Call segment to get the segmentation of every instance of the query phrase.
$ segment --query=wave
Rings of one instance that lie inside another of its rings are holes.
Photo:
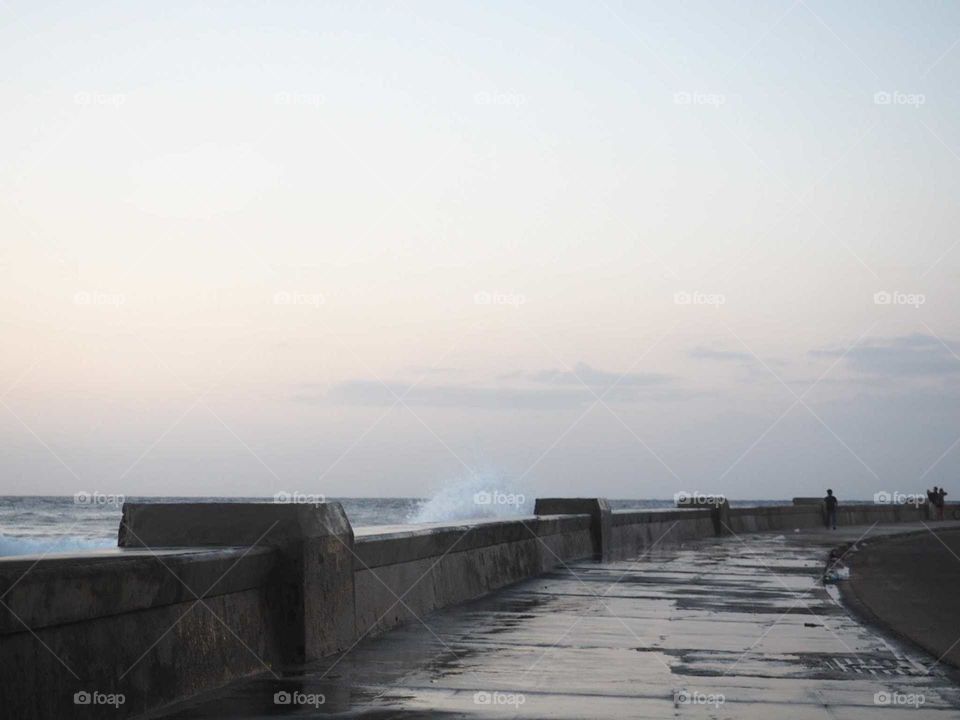
[[[0,534],[0,557],[24,555],[33,555],[49,553],[63,553],[81,550],[90,550],[116,547],[116,539],[112,538],[77,536],[37,537],[27,538]]]
[[[434,523],[472,519],[507,518],[533,514],[534,494],[524,492],[522,488],[497,471],[481,471],[453,480],[440,489],[430,498],[422,502],[407,520],[411,523]]]

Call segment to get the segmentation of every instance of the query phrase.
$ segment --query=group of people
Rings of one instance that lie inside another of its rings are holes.
[[[948,493],[941,487],[939,488],[934,486],[932,490],[927,490],[927,496],[930,503],[935,508],[937,520],[944,520],[944,513],[945,497]]]
[[[934,486],[932,490],[927,491],[928,500],[935,510],[936,520],[944,520],[944,516],[945,498],[948,493],[941,487]],[[838,500],[834,495],[832,489],[828,489],[824,502],[827,518],[827,526],[836,529]]]

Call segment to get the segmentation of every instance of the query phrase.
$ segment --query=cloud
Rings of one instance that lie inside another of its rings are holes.
[[[860,344],[844,354],[843,349],[824,349],[811,352],[814,357],[843,357],[843,363],[850,369],[865,375],[901,378],[931,378],[956,376],[960,371],[960,360],[955,353],[956,343],[942,342],[933,336],[920,333],[888,339],[875,339]]]
[[[656,400],[677,399],[687,394],[669,385],[673,378],[661,374],[605,372],[579,362],[573,371],[546,370],[531,374],[514,373],[498,378],[502,384],[490,385],[463,382],[440,384],[419,383],[414,385],[365,379],[352,379],[335,384],[325,391],[312,384],[301,385],[293,397],[300,402],[372,406],[391,406],[401,397],[407,405],[505,410],[528,409],[557,409],[584,406],[596,401],[599,395],[604,401],[633,402],[643,399]]]
[[[537,383],[556,385],[573,385],[606,388],[616,385],[618,387],[637,387],[659,385],[671,382],[672,378],[667,375],[655,373],[621,373],[604,371],[592,367],[582,362],[578,362],[572,370],[545,370],[526,376],[530,380]]]

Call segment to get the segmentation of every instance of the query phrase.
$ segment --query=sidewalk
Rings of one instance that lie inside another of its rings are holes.
[[[472,603],[438,612],[377,638],[362,641],[348,653],[276,680],[268,675],[241,682],[165,716],[179,718],[275,717],[288,711],[300,717],[433,718],[471,717],[572,718],[676,717],[814,720],[852,720],[858,718],[960,718],[960,690],[930,658],[896,647],[849,616],[819,580],[830,548],[849,542],[924,529],[920,524],[801,531],[784,535],[759,534],[700,541],[677,548],[659,548],[638,561],[603,564],[584,562],[519,584]],[[275,705],[273,696],[288,697],[301,705]]]

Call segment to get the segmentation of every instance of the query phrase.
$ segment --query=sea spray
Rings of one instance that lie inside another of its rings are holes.
[[[534,496],[497,471],[478,471],[450,482],[437,491],[430,499],[424,501],[409,518],[410,523],[431,523],[482,518],[516,517],[533,514]]]

